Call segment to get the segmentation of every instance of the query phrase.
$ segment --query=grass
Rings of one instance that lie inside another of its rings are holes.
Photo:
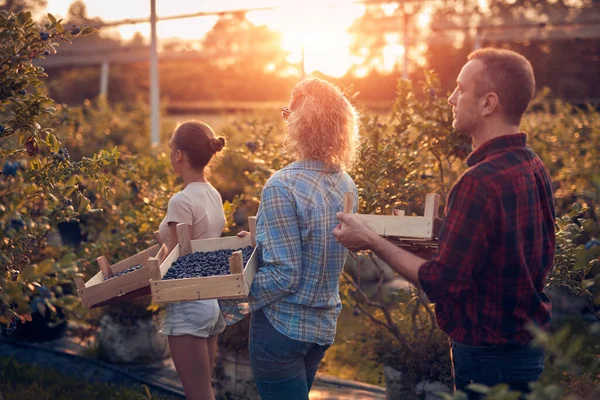
[[[18,362],[12,358],[0,357],[0,398],[15,400],[79,400],[83,399],[90,400],[103,400],[107,399],[116,400],[180,400],[180,397],[170,396],[161,396],[153,395],[146,385],[141,385],[137,390],[127,387],[102,383],[91,383],[76,377],[66,376],[56,371]]]
[[[338,319],[336,338],[334,344],[330,347],[320,365],[319,372],[345,379],[353,380],[375,385],[384,386],[383,373],[383,366],[367,359],[366,354],[367,346],[369,346],[360,335],[364,330],[367,323],[364,317],[360,316],[359,317],[353,316],[352,311],[349,307],[344,307]]]

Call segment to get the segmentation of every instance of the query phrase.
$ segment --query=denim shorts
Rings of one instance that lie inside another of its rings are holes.
[[[161,334],[174,336],[190,335],[202,338],[207,338],[222,333],[226,325],[219,308],[217,300],[197,300],[192,301],[169,303],[166,306],[165,318],[161,328]]]

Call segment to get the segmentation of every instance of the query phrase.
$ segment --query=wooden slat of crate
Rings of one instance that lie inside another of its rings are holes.
[[[354,214],[355,217],[369,225],[377,234],[383,237],[394,238],[401,240],[434,240],[437,236],[441,220],[438,217],[438,211],[440,199],[438,194],[427,194],[425,204],[424,216],[405,216],[403,210],[394,210],[394,215],[384,215]]]
[[[429,238],[433,237],[434,231],[434,222],[432,218],[417,216],[404,216],[382,215],[358,214],[354,214],[355,217],[369,225],[371,229],[381,236],[420,238]]]
[[[153,301],[157,303],[210,299],[243,298],[247,295],[258,264],[258,256],[254,252],[245,266],[242,274],[232,274],[228,275],[166,280],[161,280],[171,266],[180,256],[181,250],[179,243],[159,267],[159,276],[152,276],[150,283]],[[209,252],[219,250],[244,248],[253,244],[251,234],[244,237],[228,237],[190,241],[192,252]]]
[[[149,269],[147,265],[148,257],[158,256],[161,260],[165,257],[166,246],[163,248],[157,244],[117,263],[111,266],[112,273],[116,274],[138,264],[143,264],[142,268],[124,275],[105,280],[102,271],[99,272],[86,283],[80,278],[75,279],[75,281],[78,293],[84,307],[91,308],[102,306],[114,301],[119,301],[134,296],[132,292],[136,291],[135,296],[149,295],[150,294],[149,283]]]
[[[156,303],[176,301],[211,299],[227,297],[244,297],[244,292],[241,274],[220,276],[192,278],[188,278],[185,286],[172,286],[165,288],[164,285],[159,285],[153,293],[153,299]],[[178,280],[171,280],[174,282],[164,282],[167,283],[185,283]]]

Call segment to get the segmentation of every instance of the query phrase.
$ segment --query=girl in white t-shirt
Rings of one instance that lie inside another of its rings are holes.
[[[178,223],[185,223],[189,225],[191,240],[221,237],[226,222],[220,193],[206,180],[205,169],[214,154],[222,150],[226,140],[222,137],[217,137],[209,125],[198,121],[189,121],[179,126],[172,135],[170,142],[170,161],[174,172],[183,178],[184,189],[173,196],[169,201],[167,213],[159,227],[160,239],[168,245],[169,253],[178,243],[176,228]],[[217,335],[225,329],[225,323],[219,309],[217,300],[198,300],[167,304],[165,318],[161,332],[168,336],[169,345],[174,364],[182,382],[185,394],[187,399],[214,400],[211,382],[217,344]]]

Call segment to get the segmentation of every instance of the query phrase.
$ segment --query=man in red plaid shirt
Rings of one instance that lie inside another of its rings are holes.
[[[471,135],[475,149],[467,159],[468,169],[453,187],[447,200],[444,221],[439,234],[439,250],[437,256],[428,261],[397,247],[380,237],[359,220],[348,214],[338,213],[338,217],[347,227],[338,226],[333,233],[342,244],[353,251],[370,249],[416,287],[422,288],[435,305],[438,324],[451,338],[456,389],[469,392],[472,399],[477,396],[465,388],[470,382],[493,386],[500,383],[510,384],[511,389],[528,392],[528,383],[537,380],[543,369],[544,351],[530,345],[532,337],[527,329],[530,323],[547,329],[551,316],[551,304],[544,291],[547,275],[552,266],[555,246],[555,213],[551,179],[540,159],[526,144],[526,134],[519,131],[520,120],[534,94],[535,82],[531,64],[522,56],[515,52],[490,48],[474,51],[458,76],[456,89],[449,99],[454,114],[453,127]]]

